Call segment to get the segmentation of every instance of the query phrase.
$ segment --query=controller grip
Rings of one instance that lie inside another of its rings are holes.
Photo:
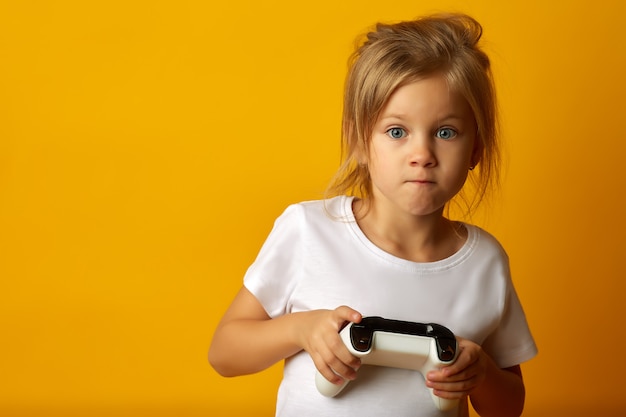
[[[458,407],[459,405],[459,399],[447,399],[436,396],[431,388],[427,388],[430,392],[433,401],[435,405],[439,410],[444,411],[448,411]],[[436,364],[437,360],[436,356],[432,355],[432,351],[431,353],[430,361],[422,368],[421,372],[424,377],[431,371],[436,369],[440,369],[441,365]]]
[[[339,394],[347,385],[350,382],[346,379],[342,384],[338,385],[334,384],[329,381],[318,371],[316,371],[315,382],[318,392],[327,397],[333,397]],[[442,411],[448,411],[457,408],[459,404],[459,400],[451,399],[446,399],[436,396],[431,389],[429,389],[434,403],[437,408]]]
[[[340,393],[350,381],[346,380],[341,384],[339,385],[334,384],[326,379],[320,372],[316,370],[315,382],[318,390],[321,394],[327,397],[333,397]]]
[[[459,404],[459,400],[457,399],[446,399],[439,397],[434,394],[432,390],[430,390],[431,392],[431,396],[436,407],[441,411],[448,411],[457,408]]]

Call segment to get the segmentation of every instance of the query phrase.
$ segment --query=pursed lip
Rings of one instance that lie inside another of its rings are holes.
[[[406,181],[410,183],[425,184],[434,184],[435,182],[431,180],[425,179],[414,179]]]

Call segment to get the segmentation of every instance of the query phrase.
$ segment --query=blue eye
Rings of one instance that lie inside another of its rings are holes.
[[[457,135],[456,131],[450,128],[442,128],[436,131],[436,137],[441,139],[448,140],[453,138]]]
[[[406,132],[403,128],[395,127],[388,130],[387,130],[386,134],[390,137],[394,139],[400,139],[406,136]]]

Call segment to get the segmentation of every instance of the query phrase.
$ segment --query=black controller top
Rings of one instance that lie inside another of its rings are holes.
[[[383,332],[435,338],[437,349],[437,354],[440,360],[446,362],[452,361],[455,357],[457,346],[457,342],[453,333],[447,328],[441,325],[433,323],[420,323],[398,320],[394,320],[371,316],[362,318],[361,323],[354,323],[350,330],[350,339],[355,350],[362,352],[368,351],[372,346],[373,336],[375,332]]]

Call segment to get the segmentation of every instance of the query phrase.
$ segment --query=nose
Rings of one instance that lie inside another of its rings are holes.
[[[433,148],[433,144],[425,134],[424,136],[414,137],[412,139],[408,144],[409,150],[409,161],[412,166],[430,167],[435,166],[437,162]]]

